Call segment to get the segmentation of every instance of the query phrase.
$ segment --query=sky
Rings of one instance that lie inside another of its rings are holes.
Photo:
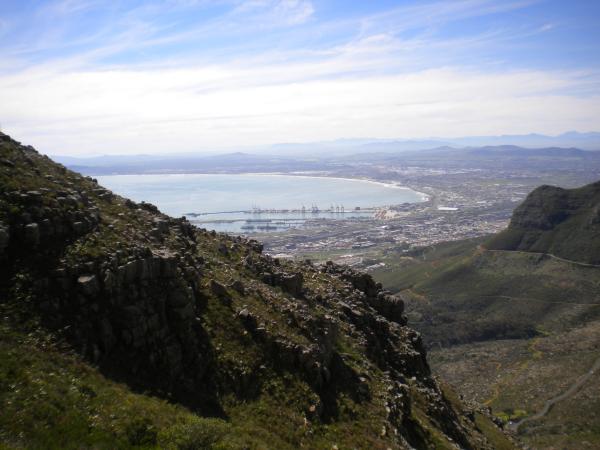
[[[554,135],[571,130],[600,131],[600,0],[440,0],[436,1],[348,0],[156,0],[152,1],[58,0],[0,0],[0,126],[2,131],[46,153],[69,155],[205,152],[282,143],[359,138],[395,139],[538,133]]]

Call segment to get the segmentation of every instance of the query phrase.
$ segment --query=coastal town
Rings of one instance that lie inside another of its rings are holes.
[[[337,260],[346,264],[360,266],[365,269],[371,265],[369,255],[384,249],[394,248],[408,251],[416,247],[425,247],[439,242],[464,239],[494,233],[506,227],[511,212],[516,202],[507,204],[504,209],[491,208],[485,204],[480,204],[467,208],[452,206],[435,206],[438,197],[434,197],[423,203],[392,206],[378,209],[370,218],[328,220],[324,219],[307,220],[304,226],[277,233],[264,233],[253,236],[264,242],[267,253],[280,258],[308,258]]]

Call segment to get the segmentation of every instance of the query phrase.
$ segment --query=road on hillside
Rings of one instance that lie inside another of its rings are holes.
[[[600,265],[580,262],[563,258],[549,253],[536,252],[513,250],[500,250],[486,249],[481,246],[479,246],[488,252],[507,253],[519,253],[531,255],[540,255],[547,256],[553,259],[560,261],[577,265],[585,267],[600,268]]]
[[[542,418],[547,414],[556,403],[568,398],[574,394],[580,389],[582,385],[586,383],[596,371],[600,369],[600,356],[588,371],[577,380],[565,391],[557,396],[552,398],[547,401],[542,409],[537,413],[531,416],[515,422],[510,422],[507,428],[517,433],[520,427],[525,423]]]

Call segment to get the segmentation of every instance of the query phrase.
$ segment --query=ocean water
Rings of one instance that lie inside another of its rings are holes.
[[[97,177],[99,183],[118,194],[136,201],[145,201],[157,205],[161,211],[176,217],[186,216],[193,222],[205,228],[234,233],[277,231],[291,227],[303,226],[309,222],[321,219],[364,218],[372,216],[372,208],[391,205],[424,201],[427,196],[404,187],[361,180],[321,177],[262,174],[168,174],[164,175],[114,175]]]

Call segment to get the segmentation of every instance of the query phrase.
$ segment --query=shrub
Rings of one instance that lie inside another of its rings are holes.
[[[215,448],[215,445],[218,444],[229,431],[229,424],[221,420],[195,417],[167,428],[159,434],[158,443],[161,448],[183,450],[202,450]]]

